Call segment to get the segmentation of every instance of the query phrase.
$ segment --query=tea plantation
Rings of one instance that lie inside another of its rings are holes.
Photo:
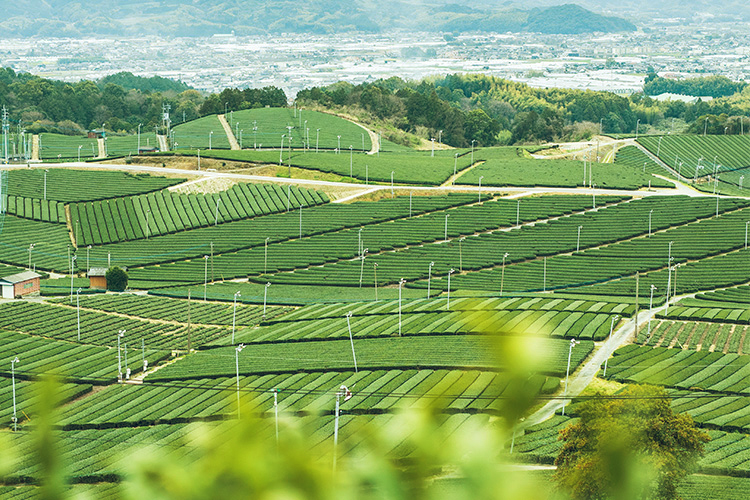
[[[747,236],[750,200],[739,187],[740,172],[747,167],[745,138],[651,137],[622,141],[613,163],[586,163],[565,159],[537,160],[515,147],[437,151],[378,151],[371,135],[356,124],[325,113],[268,108],[236,112],[225,116],[235,137],[228,136],[216,115],[175,126],[176,154],[154,158],[155,164],[194,155],[255,166],[276,164],[336,174],[348,183],[287,181],[284,167],[258,180],[241,171],[208,172],[182,166],[145,173],[79,168],[11,168],[1,205],[6,208],[0,233],[0,279],[31,269],[41,274],[41,294],[0,300],[0,412],[2,444],[19,451],[32,446],[48,405],[57,406],[53,433],[71,493],[116,499],[128,474],[128,455],[149,446],[188,461],[200,459],[202,435],[227,440],[252,420],[258,442],[273,443],[278,433],[297,432],[309,439],[308,456],[329,461],[335,433],[338,458],[349,458],[366,448],[367,435],[399,426],[405,410],[432,415],[435,446],[476,429],[495,430],[502,421],[515,430],[506,446],[513,461],[551,464],[560,450],[559,431],[577,419],[582,392],[604,389],[614,396],[629,384],[651,384],[666,387],[674,412],[687,412],[711,437],[696,474],[679,487],[684,499],[715,491],[719,498],[742,498],[750,488],[750,262]],[[0,489],[2,498],[35,498],[42,471],[33,454],[21,454]],[[89,269],[125,267],[130,281],[125,292],[103,292],[87,279]],[[385,445],[387,456],[406,464],[416,449],[405,436]],[[718,195],[688,181],[715,173],[734,190]],[[111,140],[110,155],[133,149],[132,137]],[[227,179],[226,183],[186,194],[182,185]],[[56,377],[55,398],[46,397],[48,375]],[[71,147],[50,137],[47,152]],[[229,149],[242,132],[242,150]],[[517,415],[508,408],[526,403]]]

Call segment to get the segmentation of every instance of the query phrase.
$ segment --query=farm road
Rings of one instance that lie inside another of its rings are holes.
[[[191,170],[140,165],[127,165],[75,162],[65,163],[45,163],[42,168],[57,168],[100,169],[135,172],[147,172],[159,175],[167,174],[193,177],[200,176],[207,178],[222,178],[242,181],[265,182],[271,183],[301,185],[312,188],[342,188],[361,189],[363,193],[381,190],[391,190],[391,185],[371,185],[367,186],[357,183],[352,183],[264,176],[258,175]],[[669,189],[655,188],[650,191],[644,190],[626,190],[578,188],[533,187],[508,187],[482,186],[483,192],[501,192],[510,194],[517,193],[542,194],[548,193],[552,194],[603,195],[628,196],[657,196],[686,195],[693,197],[715,197],[710,193],[705,193],[689,189]],[[459,185],[449,186],[428,186],[396,185],[396,190],[433,191],[437,193],[446,192],[478,192],[478,186]],[[28,168],[24,165],[19,168]]]
[[[224,130],[230,145],[231,150],[239,150],[241,149],[237,140],[233,132],[231,127],[227,121],[225,115],[219,113],[218,118]]]
[[[368,133],[369,137],[371,141],[371,149],[366,153],[369,155],[373,155],[378,153],[380,149],[380,142],[378,134],[356,121],[345,115],[341,114],[326,112],[322,112],[345,120],[361,128]]]
[[[371,150],[366,154],[373,155],[378,153],[380,148],[380,144],[378,135],[373,131],[360,124],[356,122],[352,122],[365,130],[368,134],[370,138],[371,142]]]
[[[40,160],[39,153],[40,150],[39,145],[39,135],[35,133],[32,137],[32,157],[31,159],[36,161]]]
[[[615,332],[596,349],[591,357],[576,373],[570,376],[567,395],[566,399],[554,399],[550,401],[537,411],[531,415],[518,427],[523,428],[539,423],[549,418],[565,404],[570,404],[572,398],[580,394],[593,380],[606,360],[610,358],[613,352],[629,341],[635,335],[635,317]],[[667,306],[663,305],[652,309],[639,312],[638,317],[638,323],[639,329],[644,327],[657,313],[663,310]]]
[[[159,150],[162,151],[169,151],[169,148],[167,143],[166,136],[162,135],[157,135],[157,139],[159,144]]]

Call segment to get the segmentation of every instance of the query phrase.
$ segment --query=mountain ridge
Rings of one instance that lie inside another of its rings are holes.
[[[627,31],[636,30],[635,25],[625,19],[600,15],[577,5],[549,7],[522,8],[506,3],[468,7],[450,0],[436,0],[432,3],[391,0],[376,2],[369,0],[280,0],[273,4],[260,0],[243,1],[239,0],[101,0],[95,3],[61,0],[17,0],[7,7],[4,18],[0,20],[0,30],[8,36],[70,37],[96,35],[133,36],[141,35],[200,36],[234,32],[238,35],[297,33],[326,34],[358,32],[369,33],[382,33],[400,30],[450,32],[479,31],[529,31],[545,33],[569,33]]]

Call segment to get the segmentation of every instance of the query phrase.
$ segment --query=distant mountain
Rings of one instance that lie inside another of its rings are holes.
[[[566,4],[561,6],[555,6],[543,9],[536,9],[531,11],[524,26],[525,31],[544,33],[575,34],[585,33],[593,31],[608,32],[636,31],[636,26],[632,23],[619,17],[608,17],[597,14],[573,4]]]
[[[571,4],[554,9],[518,7],[509,2],[483,1],[468,6],[455,0],[381,0],[221,0],[100,0],[93,2],[62,0],[15,0],[6,4],[0,22],[0,32],[5,36],[23,36],[70,37],[92,35],[131,35],[207,36],[234,31],[238,35],[296,33],[306,33],[387,32],[397,30],[422,31],[530,31],[546,33],[566,33],[628,31],[636,28],[630,23],[622,19],[603,16]]]
[[[623,16],[632,20],[660,18],[673,18],[680,19],[690,22],[706,22],[739,20],[750,21],[750,3],[745,0],[724,0],[720,1],[710,0],[662,0],[655,2],[648,0],[575,0],[576,4],[602,14]],[[559,5],[567,0],[510,0],[505,2],[506,6],[525,9],[542,8]],[[472,0],[472,6],[481,9],[497,5],[497,0]]]

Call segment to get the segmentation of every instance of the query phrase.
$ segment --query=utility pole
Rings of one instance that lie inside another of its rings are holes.
[[[189,354],[191,350],[191,318],[190,314],[191,296],[191,292],[192,291],[188,290],[187,315],[187,349]]]
[[[162,118],[163,122],[163,126],[165,129],[165,134],[168,139],[170,136],[170,132],[171,122],[170,115],[171,105],[163,103],[162,108],[163,114]]]
[[[639,273],[636,273],[636,282],[635,305],[635,336],[636,342],[638,337],[638,325],[639,303]]]
[[[8,114],[6,106],[3,106],[2,111],[2,119],[3,141],[4,161],[6,164],[9,162],[8,151],[8,137],[9,127]]]

